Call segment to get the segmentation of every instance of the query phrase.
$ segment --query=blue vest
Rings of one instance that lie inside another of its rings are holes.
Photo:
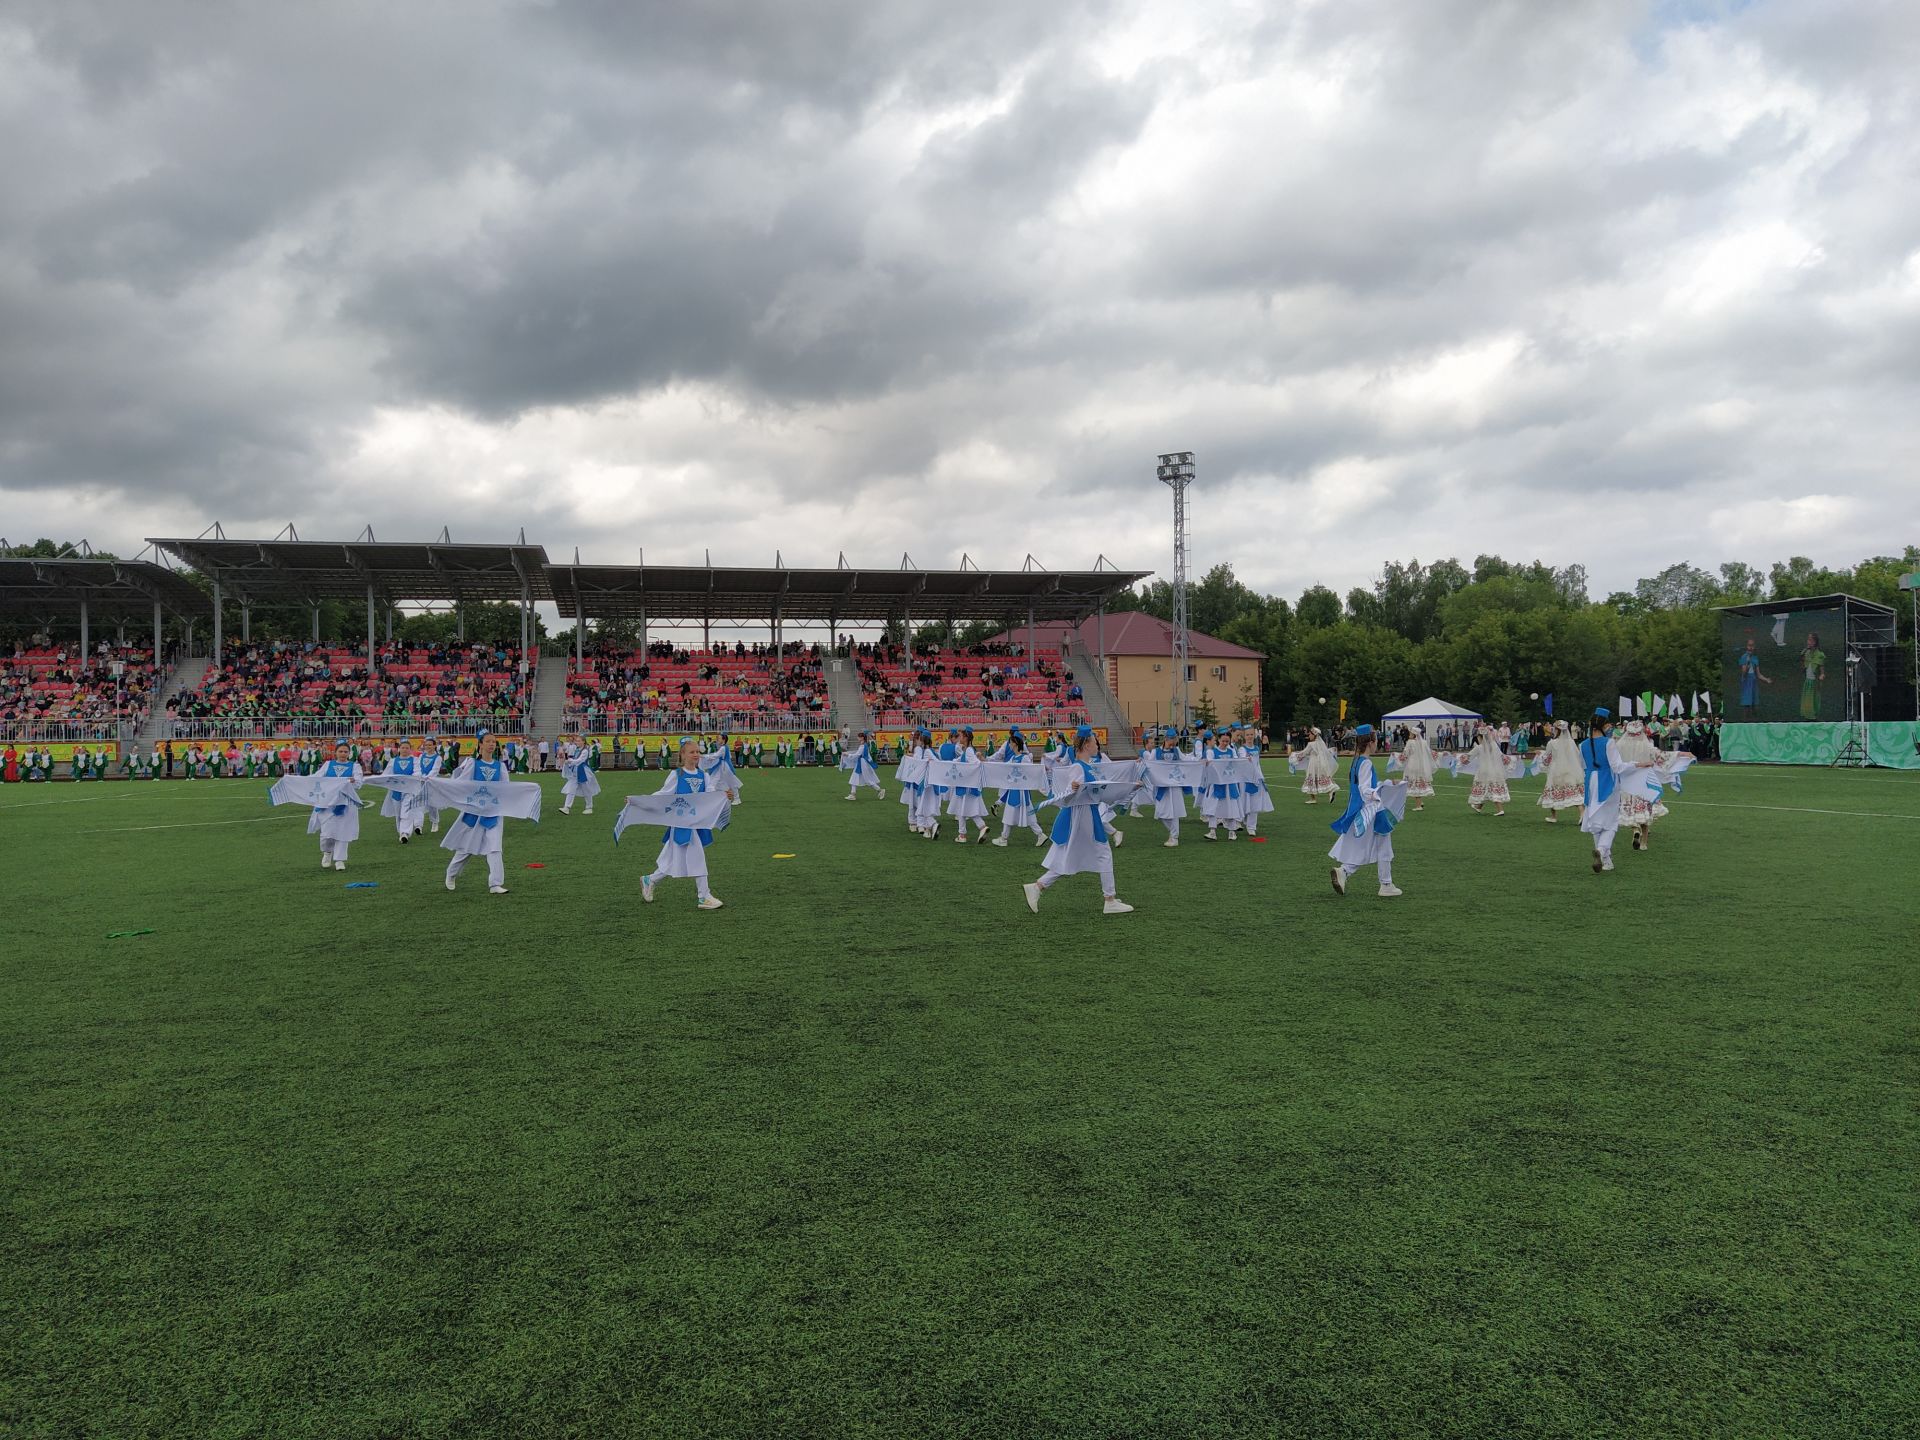
[[[690,774],[683,768],[675,770],[675,794],[693,794],[707,792],[707,776],[703,773]],[[712,831],[708,829],[694,830],[686,828],[674,828],[666,832],[667,839],[674,844],[691,844],[696,838],[703,847],[712,842]]]
[[[1358,777],[1359,768],[1364,762],[1372,773],[1371,759],[1366,756],[1356,756],[1350,765],[1349,776],[1349,804],[1342,816],[1329,826],[1337,834],[1355,833],[1353,828],[1365,805]],[[1372,824],[1372,833],[1389,834],[1397,822],[1391,813],[1383,805],[1375,814]]]
[[[1061,808],[1051,832],[1051,838],[1054,844],[1065,845],[1070,841],[1076,814],[1084,814],[1091,820],[1095,842],[1104,843],[1109,839],[1097,805],[1083,807]],[[1083,784],[1097,783],[1091,765],[1083,761],[1075,761],[1080,770]]]
[[[507,764],[504,760],[486,761],[475,756],[473,763],[472,780],[495,783],[505,780],[507,773]],[[469,826],[477,825],[486,830],[492,830],[499,826],[502,817],[496,815],[483,817],[468,813],[462,815],[462,823]]]
[[[352,776],[355,761],[342,762],[330,760],[323,767],[322,774],[329,778],[343,778]],[[348,807],[344,804],[331,807],[330,813],[337,816],[346,814]]]
[[[1598,776],[1598,786],[1585,786],[1592,797],[1589,803],[1597,805],[1606,803],[1614,791],[1616,782],[1607,753],[1608,737],[1603,734],[1589,737],[1579,748],[1585,778]]]

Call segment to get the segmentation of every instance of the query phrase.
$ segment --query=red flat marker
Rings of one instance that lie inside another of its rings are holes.
[[[538,869],[547,868],[543,862],[528,862],[524,868],[533,869]]]
[[[1263,844],[1267,843],[1267,837],[1248,836],[1250,843],[1257,844]]]

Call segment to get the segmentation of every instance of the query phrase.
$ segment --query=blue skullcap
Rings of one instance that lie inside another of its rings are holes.
[[[1611,711],[1605,707],[1596,707],[1593,713],[1595,718],[1600,719],[1611,719]]]
[[[1017,725],[1010,728],[1010,735],[1014,737],[1018,737],[1022,736],[1022,731]]]
[[[974,733],[974,729],[970,726],[962,726],[960,732],[971,737]]]
[[[1092,727],[1086,724],[1081,724],[1076,731],[1076,738],[1081,739],[1091,738],[1094,733]]]
[[[1360,738],[1371,737],[1374,733],[1374,728],[1369,724],[1361,724],[1355,728],[1354,734]]]

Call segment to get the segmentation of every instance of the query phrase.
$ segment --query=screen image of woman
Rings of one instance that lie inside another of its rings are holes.
[[[1818,633],[1810,631],[1800,656],[1803,672],[1803,684],[1800,703],[1800,714],[1803,719],[1814,720],[1820,718],[1820,703],[1819,686],[1825,679],[1826,656],[1821,648]]]

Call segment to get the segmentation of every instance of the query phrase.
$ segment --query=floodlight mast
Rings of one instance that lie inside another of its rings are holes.
[[[1178,729],[1188,729],[1192,725],[1189,689],[1189,621],[1187,579],[1187,517],[1186,490],[1196,477],[1193,452],[1172,452],[1158,456],[1157,478],[1172,489],[1174,501],[1174,561],[1172,587],[1171,641],[1174,672],[1170,709],[1174,710]]]

